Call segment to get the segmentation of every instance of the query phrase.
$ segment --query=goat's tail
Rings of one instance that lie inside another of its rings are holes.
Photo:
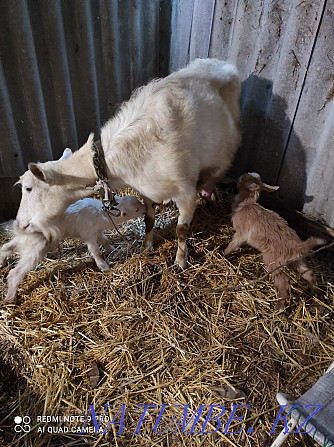
[[[325,245],[326,243],[326,241],[324,239],[315,237],[309,237],[308,239],[303,242],[302,243],[302,250],[303,254],[306,254],[316,247],[318,246]]]

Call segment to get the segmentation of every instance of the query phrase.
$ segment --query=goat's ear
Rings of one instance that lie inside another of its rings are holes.
[[[261,188],[266,191],[269,192],[273,192],[278,190],[279,188],[279,186],[273,186],[263,183],[262,182]]]
[[[40,180],[44,182],[47,182],[47,179],[45,173],[42,168],[40,168],[37,164],[33,163],[29,163],[28,166],[28,168],[35,177]]]
[[[70,148],[66,148],[63,153],[59,160],[57,161],[65,160],[71,157],[72,153],[72,150]]]

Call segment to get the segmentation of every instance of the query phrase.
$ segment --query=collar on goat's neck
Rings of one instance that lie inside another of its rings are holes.
[[[93,163],[96,174],[98,181],[103,181],[108,183],[107,170],[107,168],[104,153],[102,146],[101,141],[98,141],[94,142],[93,140],[92,144],[93,156]]]
[[[94,189],[99,195],[102,205],[103,209],[108,215],[112,215],[118,217],[121,212],[115,207],[118,203],[115,199],[115,193],[111,191],[107,174],[107,168],[104,153],[102,146],[101,141],[92,142],[93,158],[93,164],[95,171],[96,175],[98,179],[95,185]],[[116,210],[120,213],[116,214],[112,214],[110,210]]]

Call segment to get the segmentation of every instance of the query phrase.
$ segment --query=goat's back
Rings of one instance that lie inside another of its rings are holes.
[[[303,244],[294,230],[290,228],[285,220],[275,212],[266,209],[256,203],[252,204],[242,205],[238,207],[232,218],[233,224],[236,231],[244,236],[248,244],[259,250],[263,253],[271,254],[275,260],[284,262],[287,260],[302,254],[304,251]]]
[[[106,123],[101,132],[102,145],[105,152],[110,176],[114,188],[129,185],[154,201],[161,202],[174,198],[190,186],[196,186],[201,172],[209,172],[213,179],[219,180],[230,166],[234,155],[240,141],[239,116],[240,79],[234,66],[229,63],[212,59],[196,60],[187,67],[160,80],[154,81],[136,91],[130,100],[122,106],[117,116]]]

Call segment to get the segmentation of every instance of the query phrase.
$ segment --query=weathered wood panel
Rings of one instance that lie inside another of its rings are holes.
[[[209,0],[205,1],[199,0],[195,0],[192,19],[191,36],[189,50],[189,59],[192,60],[198,57],[202,58],[206,58],[209,56],[209,52],[210,40],[212,28],[214,11],[215,4],[215,0]]]
[[[235,25],[236,13],[238,6],[238,1],[216,0],[212,28],[212,33],[210,37],[209,53],[209,57],[216,58],[224,60],[228,60],[229,51],[233,34],[232,30]]]
[[[174,0],[172,3],[172,23],[171,27],[170,66],[170,71],[174,71],[185,66],[189,60],[189,49],[191,37],[191,31],[194,3],[192,0]]]
[[[311,57],[307,75],[294,121],[294,130],[288,144],[278,181],[281,186],[281,196],[295,208],[300,208],[304,205],[303,210],[313,216],[324,220],[334,227],[334,152],[333,148],[334,134],[334,74],[334,2],[329,2],[324,10],[319,31]]]

